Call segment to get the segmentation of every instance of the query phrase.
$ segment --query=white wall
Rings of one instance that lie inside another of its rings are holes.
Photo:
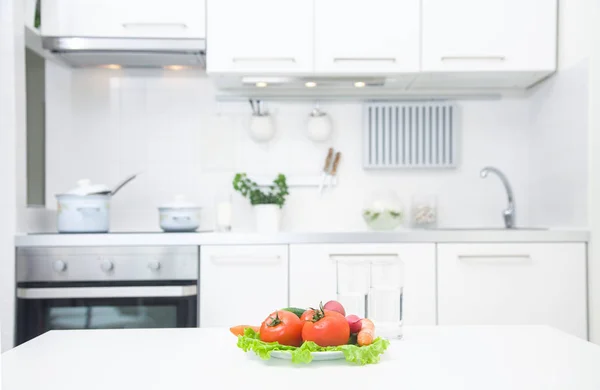
[[[145,172],[114,198],[112,205],[112,229],[116,231],[158,230],[157,206],[181,192],[206,208],[202,229],[213,229],[213,201],[218,192],[230,190],[233,173],[244,170],[250,174],[275,174],[280,171],[292,178],[296,175],[319,175],[329,145],[314,145],[304,135],[306,119],[311,107],[310,102],[267,104],[275,115],[278,131],[277,138],[267,146],[251,142],[246,130],[250,109],[248,102],[221,103],[215,102],[215,90],[204,74],[151,71],[78,70],[71,73],[57,67],[48,66],[47,107],[48,177],[48,205],[55,205],[54,194],[70,189],[78,179],[87,177],[96,182],[112,185],[130,173],[141,171]],[[361,105],[357,103],[322,104],[334,122],[336,136],[330,144],[344,153],[339,172],[340,187],[319,199],[316,188],[293,188],[285,212],[284,229],[293,231],[364,230],[361,212],[365,198],[378,188],[394,189],[408,206],[411,194],[419,192],[435,193],[439,196],[441,224],[449,226],[502,226],[501,210],[507,204],[503,188],[497,178],[479,179],[479,170],[486,165],[495,165],[506,172],[514,186],[518,204],[528,198],[528,100],[459,101],[461,111],[462,163],[459,169],[450,171],[366,171],[362,169]],[[251,230],[253,225],[251,208],[246,200],[236,195],[234,230]],[[524,206],[518,210],[519,223],[528,224],[528,210]]]
[[[0,318],[2,352],[12,347],[14,330],[14,235],[17,230],[19,213],[24,210],[24,201],[19,200],[18,194],[23,195],[25,188],[23,157],[25,123],[24,48],[22,9],[23,2],[18,1],[0,0],[0,180],[3,184],[0,194],[0,208],[2,216],[0,224]]]
[[[533,223],[545,226],[588,226],[588,136],[589,82],[590,26],[587,22],[591,2],[587,0],[559,1],[559,40],[558,73],[534,89],[530,99],[530,179],[530,194],[529,207]]]
[[[593,342],[600,344],[600,152],[600,113],[596,108],[600,103],[600,45],[592,44],[592,40],[600,34],[600,24],[596,21],[600,20],[600,2],[591,0],[588,9],[588,23],[589,37],[587,41],[591,55],[590,63],[589,100],[589,166],[589,223],[591,234],[591,241],[588,249],[589,253],[588,262],[589,300],[588,305],[590,309],[590,337]]]

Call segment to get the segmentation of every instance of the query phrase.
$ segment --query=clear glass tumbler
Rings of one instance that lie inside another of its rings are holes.
[[[233,209],[231,193],[228,192],[224,193],[219,193],[216,198],[216,220],[215,227],[218,232],[227,232],[231,231],[232,225],[232,213]]]
[[[370,286],[368,296],[368,313],[369,317],[375,324],[376,333],[387,338],[401,338],[402,334],[404,271],[404,263],[398,256],[382,256],[380,257],[373,257],[370,262]]]
[[[345,308],[347,315],[354,314],[362,318],[368,317],[368,311],[367,304],[370,285],[370,264],[368,260],[363,257],[345,256],[335,256],[337,271],[337,299]]]

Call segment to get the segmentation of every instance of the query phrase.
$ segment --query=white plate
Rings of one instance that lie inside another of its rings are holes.
[[[318,361],[335,360],[344,359],[345,357],[343,351],[324,351],[320,352],[311,352],[312,358],[313,356],[313,361]],[[271,357],[281,359],[287,360],[291,360],[292,356],[290,351],[271,351]]]

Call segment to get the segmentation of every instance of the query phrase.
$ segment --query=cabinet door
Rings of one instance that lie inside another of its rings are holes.
[[[420,0],[404,0],[400,1],[378,0],[351,2],[340,0],[317,0],[315,4],[315,70],[319,73],[386,74],[419,71],[420,35]]]
[[[336,298],[337,294],[336,287],[337,274],[335,258],[365,256],[397,255],[404,263],[403,318],[404,324],[411,325],[436,325],[435,278],[435,244],[306,244],[306,245],[290,245],[290,306],[305,308],[314,307],[321,301],[325,302]]]
[[[201,246],[199,311],[201,327],[228,327],[238,324],[260,325],[268,314],[279,308],[288,307],[288,245],[276,245],[270,246],[252,245],[250,246]]]
[[[231,73],[242,72],[246,74],[278,74],[311,72],[313,68],[313,2],[302,0],[209,0],[207,4],[208,19],[207,25],[207,56],[207,73]]]
[[[586,289],[586,245],[582,243],[538,243],[530,244],[438,244],[438,317],[440,325],[518,325],[535,324],[549,325],[583,338],[587,338]]]
[[[206,37],[205,18],[205,0],[169,0],[168,2],[139,0],[44,0],[42,10],[42,18],[44,22],[41,27],[41,33],[45,36],[107,37],[182,38],[202,38]]]
[[[557,0],[484,0],[422,0],[422,71],[515,71],[552,70],[556,68]]]

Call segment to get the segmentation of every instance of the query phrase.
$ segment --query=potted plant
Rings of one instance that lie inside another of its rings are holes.
[[[254,209],[257,227],[258,232],[276,232],[280,230],[281,216],[281,210],[285,202],[285,198],[289,193],[285,175],[279,174],[275,179],[272,184],[263,190],[257,183],[248,178],[245,173],[239,173],[235,175],[233,182],[233,188],[249,199]]]

